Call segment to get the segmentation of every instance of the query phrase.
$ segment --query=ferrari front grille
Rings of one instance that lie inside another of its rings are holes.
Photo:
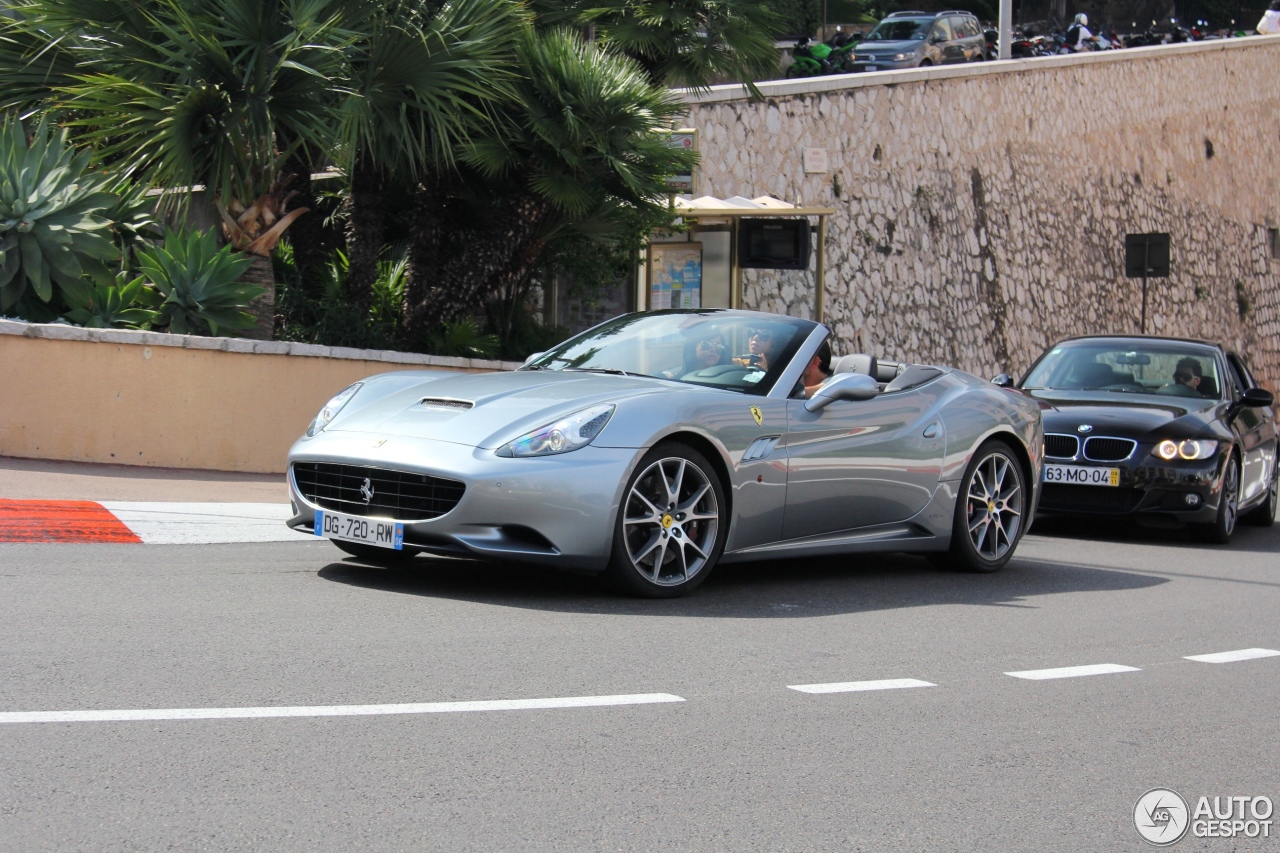
[[[364,466],[330,463],[294,462],[293,477],[298,490],[308,501],[321,508],[352,515],[393,519],[407,522],[435,519],[451,511],[461,499],[465,490],[464,483],[445,478]]]
[[[1137,447],[1137,441],[1130,439],[1103,437],[1090,437],[1085,441],[1084,450],[1085,458],[1091,461],[1109,462],[1122,461],[1129,458]]]

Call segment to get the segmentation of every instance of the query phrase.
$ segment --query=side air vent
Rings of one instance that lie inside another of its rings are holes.
[[[763,459],[769,456],[780,441],[781,436],[771,436],[757,439],[750,445],[744,453],[741,459],[742,463]]]
[[[456,409],[468,409],[473,408],[474,403],[470,401],[442,398],[425,398],[421,400],[421,404],[425,407]]]

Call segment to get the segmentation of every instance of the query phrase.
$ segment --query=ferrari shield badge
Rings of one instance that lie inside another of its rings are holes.
[[[750,412],[756,424],[760,427],[763,423],[763,414],[760,408],[756,406],[751,406]]]

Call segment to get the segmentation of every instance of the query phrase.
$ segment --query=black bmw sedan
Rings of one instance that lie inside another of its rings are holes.
[[[1277,513],[1278,437],[1273,394],[1258,387],[1243,358],[1215,343],[1170,338],[1090,336],[1065,339],[1044,352],[1016,386],[1042,403],[1045,438],[1044,488],[1040,502],[1041,512],[1174,519],[1200,525],[1209,541],[1226,544],[1240,519],[1269,527]],[[1013,385],[1007,377],[996,377],[997,384]]]

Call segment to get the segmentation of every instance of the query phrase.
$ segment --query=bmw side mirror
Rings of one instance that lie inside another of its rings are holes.
[[[1274,397],[1273,393],[1262,388],[1254,387],[1244,391],[1239,401],[1238,401],[1241,406],[1258,408],[1271,406],[1274,402]]]
[[[1010,388],[1014,386],[1014,381],[1012,377],[1005,373],[1001,373],[991,379],[991,382],[995,385],[1004,388]]]
[[[879,394],[879,386],[875,379],[868,375],[843,373],[834,376],[821,386],[805,404],[806,411],[818,412],[837,400],[856,401],[872,399]]]

